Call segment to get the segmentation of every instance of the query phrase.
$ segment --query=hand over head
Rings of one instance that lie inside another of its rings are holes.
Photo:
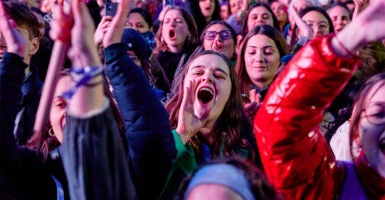
[[[6,51],[12,53],[14,53],[22,57],[23,57],[25,49],[26,43],[20,32],[16,29],[16,23],[11,19],[9,19],[8,15],[4,6],[4,2],[0,0],[0,43],[1,43],[5,42],[5,46],[4,44],[1,45],[7,47]]]
[[[116,15],[114,17],[109,25],[109,28],[105,34],[104,38],[103,39],[103,47],[105,48],[111,45],[111,44],[120,43],[121,41],[122,35],[130,8],[130,4],[129,4],[128,0],[121,0],[119,3]]]

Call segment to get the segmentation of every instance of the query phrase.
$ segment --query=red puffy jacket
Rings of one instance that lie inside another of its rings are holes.
[[[296,54],[271,86],[267,95],[256,116],[254,123],[254,129],[264,168],[268,178],[277,190],[283,195],[284,199],[320,199],[324,200],[339,199],[344,184],[345,172],[343,164],[336,160],[328,144],[316,127],[322,121],[323,112],[340,92],[352,76],[359,63],[358,58],[343,58],[336,56],[330,46],[330,41],[334,34],[313,40]],[[368,166],[365,157],[362,155],[355,163],[359,179],[369,199],[385,199],[385,179]]]

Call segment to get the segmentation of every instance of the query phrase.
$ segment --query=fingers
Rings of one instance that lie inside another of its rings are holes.
[[[61,0],[54,4],[52,10],[53,8],[53,16],[54,16],[50,24],[51,29],[50,30],[49,34],[52,40],[59,40],[66,43],[69,43],[71,36],[71,29],[73,25],[73,19],[69,8],[66,9],[64,4],[64,0]]]
[[[6,30],[9,30],[10,29],[9,18],[4,7],[3,2],[4,1],[0,1],[0,22],[1,20],[0,27],[0,31],[2,31],[2,32]]]
[[[99,23],[97,28],[94,34],[94,43],[98,45],[102,43],[104,37],[109,28],[111,21],[113,18],[110,16],[107,16],[103,17],[100,23]]]
[[[253,89],[249,91],[249,98],[250,102],[255,102],[257,97],[255,96],[257,96],[256,89]]]
[[[6,11],[6,9],[3,1],[0,1],[0,34],[2,34],[2,36],[5,42],[7,47],[7,51],[11,53],[14,53],[20,56],[23,56],[25,49],[26,42],[24,38],[22,36],[16,29],[16,23],[11,19],[9,17]]]
[[[257,94],[257,97],[256,102],[258,106],[261,104],[261,100],[262,98],[261,94]]]
[[[119,3],[117,11],[117,13],[113,19],[111,23],[111,27],[112,26],[116,28],[121,28],[123,29],[127,20],[127,18],[129,10],[129,4],[128,0],[121,0]]]
[[[103,40],[103,46],[106,47],[110,46],[112,44],[116,43],[120,43],[124,28],[127,20],[127,16],[129,11],[130,6],[128,0],[121,0],[118,5],[118,7],[117,12],[115,16],[112,20],[110,24],[110,26]]]
[[[188,104],[189,105],[192,106],[195,97],[194,93],[196,85],[196,81],[195,80],[191,80],[189,83],[188,82],[184,88],[184,96],[182,102],[182,106],[184,103],[184,108],[186,109]]]

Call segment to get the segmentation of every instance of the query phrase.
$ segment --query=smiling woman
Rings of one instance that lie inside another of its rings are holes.
[[[283,37],[278,30],[268,25],[262,25],[254,28],[246,35],[241,45],[235,69],[240,80],[240,88],[245,105],[245,109],[249,116],[250,120],[252,120],[257,108],[259,101],[263,100],[268,87],[273,80],[280,66],[280,58],[288,53],[288,46]],[[257,95],[260,96],[258,100],[254,97]]]

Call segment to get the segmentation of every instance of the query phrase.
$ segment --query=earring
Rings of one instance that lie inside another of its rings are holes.
[[[55,134],[51,126],[48,131],[48,135],[51,137],[55,136]]]

